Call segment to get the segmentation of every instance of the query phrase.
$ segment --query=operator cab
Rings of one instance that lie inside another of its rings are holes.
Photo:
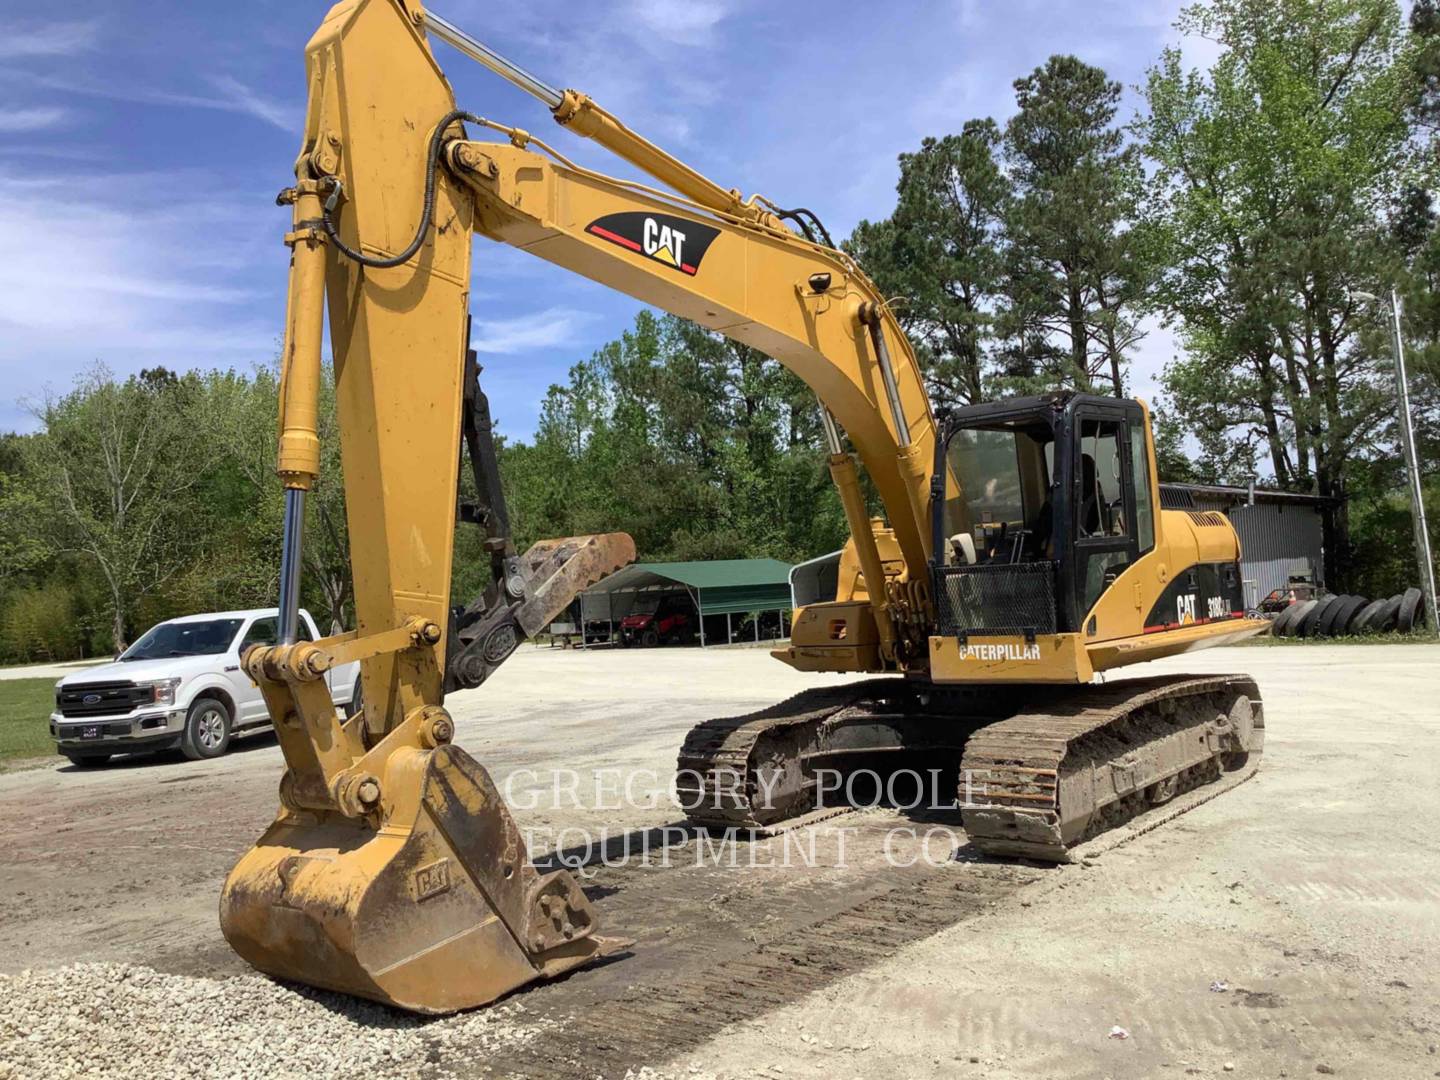
[[[948,475],[959,485],[959,493],[935,501],[934,571],[942,634],[963,636],[1074,633],[1104,591],[1124,569],[1154,547],[1155,494],[1150,469],[1146,415],[1139,402],[1066,392],[971,406],[956,410],[937,450],[937,477]]]

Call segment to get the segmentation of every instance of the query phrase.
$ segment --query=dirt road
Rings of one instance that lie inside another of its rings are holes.
[[[637,939],[631,954],[513,998],[545,1034],[501,1055],[452,1039],[445,1052],[395,1062],[395,1073],[619,1077],[645,1067],[676,1076],[1302,1076],[1324,1067],[1352,1077],[1440,1076],[1440,858],[1433,834],[1440,798],[1432,773],[1439,754],[1440,646],[1221,649],[1151,666],[1156,671],[1250,671],[1267,699],[1266,762],[1254,781],[1085,865],[1043,870],[974,859],[955,819],[874,809],[761,843],[733,845],[718,857],[664,829],[680,817],[662,796],[683,733],[700,718],[758,708],[814,683],[750,649],[570,653],[526,647],[482,690],[452,697],[458,740],[496,775],[538,850],[583,848],[584,832],[610,840],[610,865],[592,865],[587,885],[610,929]],[[259,740],[217,762],[143,761],[91,772],[49,767],[0,775],[0,974],[109,959],[209,981],[247,972],[220,938],[214,909],[225,871],[271,818],[282,761],[273,743]]]

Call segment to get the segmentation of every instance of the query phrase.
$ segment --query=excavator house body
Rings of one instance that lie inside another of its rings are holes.
[[[957,409],[936,448],[932,491],[948,493],[931,505],[931,591],[936,616],[927,643],[927,678],[935,684],[1088,684],[1098,671],[1238,640],[1266,631],[1266,621],[1246,618],[1236,534],[1221,515],[1161,509],[1149,414],[1142,402],[1059,392]],[[852,541],[841,554],[836,601],[809,605],[797,612],[790,645],[773,653],[784,662],[807,671],[883,671],[870,600]],[[888,579],[899,579],[905,565],[881,522],[870,523]]]

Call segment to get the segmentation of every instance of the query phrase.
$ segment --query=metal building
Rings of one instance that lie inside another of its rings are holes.
[[[1253,608],[1273,590],[1287,588],[1293,578],[1302,577],[1319,587],[1324,585],[1323,518],[1331,501],[1318,496],[1257,488],[1214,485],[1161,484],[1161,503],[1165,508],[1221,511],[1227,515],[1239,536],[1242,551],[1241,566],[1247,604]]]
[[[772,558],[631,564],[588,588],[580,597],[581,613],[586,626],[603,625],[607,636],[613,636],[615,625],[640,604],[653,603],[666,593],[687,595],[699,615],[699,642],[701,646],[733,640],[734,615],[775,613],[780,637],[786,636],[791,603],[790,564]],[[762,620],[757,617],[753,625],[754,641],[760,641]]]

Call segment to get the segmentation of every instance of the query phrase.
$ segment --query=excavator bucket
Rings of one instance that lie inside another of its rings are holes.
[[[627,944],[595,935],[596,915],[575,879],[565,870],[541,875],[529,863],[525,843],[486,770],[460,748],[444,746],[431,750],[404,750],[393,755],[382,786],[412,797],[393,809],[380,830],[337,813],[285,810],[231,872],[221,899],[221,924],[228,942],[248,963],[270,975],[368,998],[421,1013],[444,1013],[486,1004],[534,980],[556,976]]]
[[[487,770],[451,741],[454,725],[443,706],[418,700],[404,706],[405,686],[438,686],[442,634],[435,623],[414,617],[399,629],[365,637],[353,633],[317,642],[250,649],[242,663],[262,689],[289,767],[280,787],[281,810],[273,824],[232,869],[221,896],[220,917],[224,937],[247,962],[270,975],[368,998],[421,1013],[443,1013],[483,1005],[536,979],[553,977],[630,943],[596,935],[597,916],[573,875],[563,870],[542,874],[531,865],[527,845]],[[488,629],[450,659],[480,658],[488,675],[518,642],[565,608],[581,590],[635,557],[632,538],[616,533],[542,541],[514,564],[519,580],[490,589],[490,602],[473,624]],[[338,663],[356,659],[368,666],[364,675],[392,678],[389,701],[376,700],[343,724],[337,716],[322,674]]]

